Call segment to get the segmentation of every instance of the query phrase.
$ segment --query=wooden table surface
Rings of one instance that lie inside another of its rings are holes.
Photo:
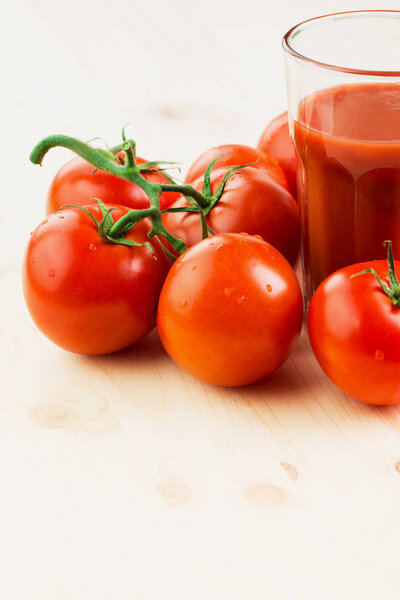
[[[399,555],[400,537],[400,414],[398,408],[370,408],[348,398],[325,378],[313,357],[305,333],[287,363],[270,379],[244,389],[219,389],[205,385],[183,372],[165,354],[155,332],[132,349],[110,356],[92,358],[76,356],[56,348],[35,329],[23,304],[20,269],[23,249],[30,232],[42,218],[47,187],[57,168],[71,156],[57,149],[47,156],[42,169],[29,164],[28,155],[35,142],[49,133],[62,132],[88,139],[101,135],[111,146],[119,142],[121,126],[130,121],[129,135],[136,138],[140,155],[150,158],[180,160],[186,168],[199,153],[215,144],[233,142],[255,144],[265,124],[285,108],[285,86],[280,37],[291,25],[312,15],[350,8],[345,0],[327,0],[322,9],[318,0],[230,3],[217,0],[94,1],[14,0],[1,18],[2,144],[2,208],[0,216],[0,328],[1,348],[0,461],[0,541],[1,553],[0,598],[7,600],[277,600],[398,599],[400,595]],[[355,0],[351,8],[399,8],[398,0],[368,3]]]

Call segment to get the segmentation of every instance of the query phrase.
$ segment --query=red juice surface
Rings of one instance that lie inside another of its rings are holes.
[[[384,240],[392,240],[395,258],[400,258],[400,84],[373,83],[345,85],[325,90],[305,98],[299,106],[298,120],[294,124],[294,136],[298,159],[298,177],[303,235],[303,255],[306,298],[310,299],[318,284],[332,272],[344,266],[368,260],[386,258],[386,251],[383,244]]]

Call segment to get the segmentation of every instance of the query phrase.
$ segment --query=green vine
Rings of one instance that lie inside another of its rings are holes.
[[[351,276],[351,278],[365,274],[373,274],[377,279],[383,291],[391,300],[394,306],[400,307],[400,284],[395,271],[394,260],[392,248],[392,241],[385,241],[383,245],[387,245],[388,252],[387,250],[388,273],[389,285],[386,285],[379,276],[375,269],[369,268]]]
[[[201,219],[203,239],[213,232],[208,225],[206,217],[221,197],[227,181],[239,169],[250,165],[241,165],[230,168],[225,175],[220,185],[213,195],[211,191],[210,174],[219,157],[210,164],[205,172],[202,193],[189,184],[178,184],[165,173],[168,183],[157,183],[151,182],[144,178],[142,173],[152,171],[165,171],[158,165],[176,165],[163,161],[152,161],[136,165],[136,142],[132,139],[126,139],[124,129],[122,133],[123,143],[110,149],[94,148],[88,144],[70,136],[59,134],[48,136],[41,140],[34,148],[29,159],[35,164],[41,165],[46,154],[51,148],[58,147],[67,148],[87,161],[97,170],[101,170],[135,184],[143,190],[149,199],[150,207],[145,209],[131,209],[115,223],[110,214],[111,210],[104,206],[102,202],[98,201],[103,217],[102,223],[95,220],[101,237],[109,243],[115,243],[133,245],[130,240],[124,240],[127,233],[137,224],[145,218],[150,219],[152,225],[147,237],[161,236],[171,244],[175,252],[181,254],[187,249],[184,241],[171,234],[164,226],[162,222],[162,214],[166,212],[189,212],[198,214]],[[177,192],[183,195],[188,202],[189,206],[170,208],[160,211],[160,194],[168,191]],[[171,260],[177,258],[160,245]],[[124,158],[120,157],[123,151]]]

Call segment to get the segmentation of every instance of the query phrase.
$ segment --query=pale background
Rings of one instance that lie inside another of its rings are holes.
[[[220,0],[87,1],[15,0],[4,5],[0,22],[2,207],[0,215],[0,330],[1,350],[0,459],[0,598],[7,600],[263,600],[398,599],[400,595],[399,560],[400,532],[400,416],[398,408],[373,409],[346,398],[321,373],[308,348],[305,335],[288,363],[270,380],[243,390],[214,389],[187,376],[166,357],[154,334],[133,349],[112,357],[92,359],[64,353],[41,336],[32,324],[23,303],[20,281],[21,256],[29,232],[42,219],[46,191],[54,172],[70,155],[58,149],[50,153],[41,169],[27,162],[33,144],[47,134],[61,132],[87,139],[100,135],[113,145],[119,142],[121,126],[130,121],[129,134],[137,139],[139,154],[149,159],[181,160],[185,167],[207,146],[231,142],[255,144],[265,124],[285,108],[285,85],[280,40],[283,33],[300,20],[323,13],[364,8],[400,8],[399,0],[366,2],[299,0],[227,2]]]

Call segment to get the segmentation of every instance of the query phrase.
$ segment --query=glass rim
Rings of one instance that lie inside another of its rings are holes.
[[[308,56],[302,54],[294,49],[291,44],[293,38],[307,26],[316,22],[316,21],[333,20],[336,18],[345,18],[357,16],[366,16],[370,15],[385,16],[393,16],[400,19],[400,10],[381,10],[369,10],[347,11],[340,12],[323,15],[311,18],[301,22],[294,26],[286,33],[282,39],[282,45],[285,52],[289,55],[315,66],[329,70],[358,75],[370,76],[395,77],[400,77],[400,70],[396,71],[374,70],[358,69],[349,67],[345,67],[319,61]]]

